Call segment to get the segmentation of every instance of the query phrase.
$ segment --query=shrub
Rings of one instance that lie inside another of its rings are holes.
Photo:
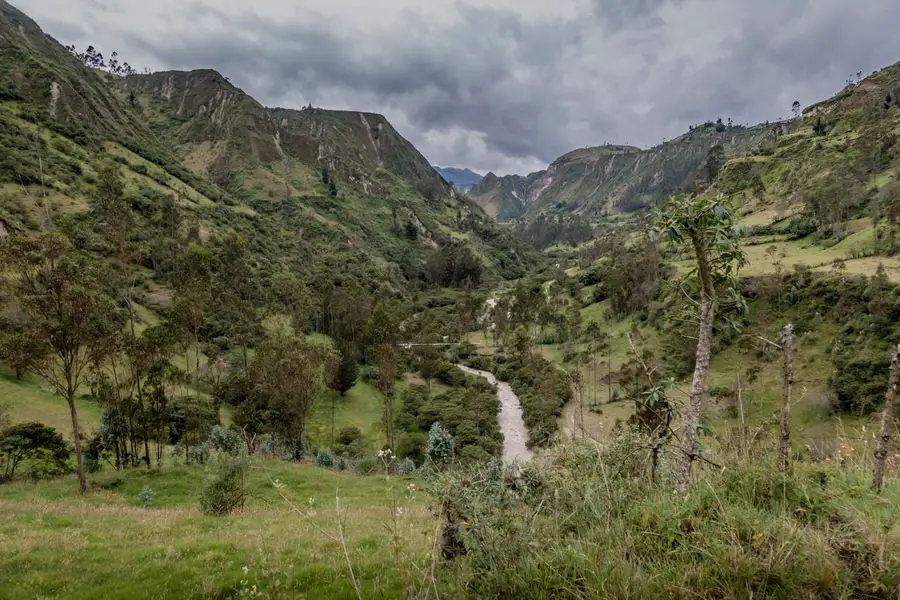
[[[315,461],[317,465],[322,467],[329,468],[334,467],[335,463],[335,459],[334,455],[331,451],[327,449],[321,448],[318,452]]]
[[[147,485],[144,485],[141,491],[138,495],[138,499],[142,502],[143,508],[149,508],[151,504],[153,499],[158,493]]]
[[[368,475],[376,473],[379,469],[379,463],[374,457],[366,457],[356,462],[356,470],[359,474]]]
[[[200,503],[201,509],[204,514],[215,516],[223,516],[243,507],[247,497],[246,478],[248,463],[246,456],[233,456],[225,454],[219,454],[212,465],[201,493]]]
[[[398,456],[411,460],[417,460],[421,462],[424,458],[424,451],[427,444],[427,434],[417,431],[403,432],[398,438],[397,445],[397,450]]]
[[[402,476],[408,476],[412,474],[416,471],[416,466],[414,462],[409,458],[405,458],[402,462],[398,468],[398,473]]]
[[[192,446],[188,449],[187,458],[188,462],[193,462],[201,464],[205,464],[209,461],[211,449],[211,446],[209,442],[205,442],[201,444]]]
[[[348,427],[343,429],[339,432],[335,449],[338,455],[358,456],[362,450],[363,435],[361,431],[358,427]]]
[[[453,439],[450,433],[441,424],[436,422],[430,428],[426,452],[435,462],[446,462],[452,459],[453,455]]]
[[[360,367],[358,371],[358,376],[363,382],[367,383],[371,383],[377,380],[377,370],[374,366],[370,365],[365,365]]]
[[[217,451],[236,456],[245,450],[246,446],[243,440],[237,431],[216,425],[211,429],[209,442],[213,449]]]

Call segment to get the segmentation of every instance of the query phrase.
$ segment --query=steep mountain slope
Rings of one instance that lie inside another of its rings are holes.
[[[838,241],[852,232],[859,242],[864,237],[870,240],[866,252],[895,252],[898,248],[893,240],[899,196],[893,182],[897,181],[900,158],[897,137],[900,132],[900,62],[876,72],[860,82],[850,85],[831,98],[807,108],[801,121],[786,134],[770,141],[749,155],[736,158],[726,163],[716,184],[716,189],[739,199],[752,224],[790,232],[795,236],[813,233]],[[877,237],[871,225],[855,232],[848,230],[848,222],[862,217],[879,226]],[[872,242],[881,237],[887,245],[876,249]]]
[[[103,142],[112,142],[146,157],[172,175],[203,191],[209,198],[220,198],[224,194],[182,167],[175,154],[150,131],[136,114],[109,92],[107,81],[110,76],[85,67],[22,12],[0,0],[0,108],[0,126],[4,151],[0,157],[0,181],[22,185],[39,182],[41,175],[66,180],[56,191],[67,195],[71,190],[61,188],[72,185],[85,166],[83,148],[89,157],[102,149]],[[69,139],[75,146],[49,143],[54,136]],[[35,136],[35,127],[45,128],[53,134]]]
[[[525,211],[527,206],[534,202],[543,190],[545,170],[527,176],[509,175],[499,177],[492,173],[488,173],[469,193],[469,197],[473,199],[490,216],[500,221],[508,221],[520,217]]]
[[[489,213],[503,219],[514,218],[523,214],[527,220],[543,213],[574,212],[588,216],[599,216],[636,210],[655,205],[671,194],[691,186],[701,173],[711,149],[720,145],[726,156],[736,156],[747,152],[773,137],[776,125],[760,125],[748,128],[708,122],[681,136],[656,147],[645,150],[630,146],[609,145],[575,150],[560,157],[545,170],[525,177],[487,179],[471,193],[472,198]]]
[[[451,167],[441,167],[435,166],[434,168],[441,176],[446,181],[453,185],[454,189],[460,193],[466,193],[472,190],[479,182],[483,176],[468,169],[462,169]]]
[[[312,109],[268,109],[214,71],[168,72],[122,78],[86,67],[20,11],[0,0],[0,221],[7,230],[32,230],[48,226],[56,215],[84,211],[97,174],[104,164],[119,164],[125,176],[127,193],[148,212],[155,211],[160,196],[175,195],[203,237],[233,228],[248,239],[261,269],[270,272],[289,267],[311,277],[322,265],[332,276],[348,270],[378,286],[399,291],[426,281],[426,259],[437,250],[464,244],[481,263],[486,279],[520,274],[530,251],[504,231],[498,230],[476,205],[456,194],[420,153],[379,114]]]
[[[289,165],[292,160],[314,167],[326,167],[336,174],[367,189],[373,182],[371,174],[378,169],[385,169],[428,194],[449,196],[449,191],[424,157],[390,125],[383,116],[369,113],[325,110],[311,107],[302,110],[268,109],[211,69],[187,72],[163,72],[129,77],[121,81],[122,97],[134,98],[158,134],[176,139],[186,160],[196,170],[221,183],[237,170],[278,162]]]

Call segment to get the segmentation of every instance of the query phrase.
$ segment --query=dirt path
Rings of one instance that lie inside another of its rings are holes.
[[[475,369],[461,365],[456,365],[462,370],[467,373],[485,378],[490,383],[496,386],[498,396],[501,406],[498,416],[499,425],[504,437],[502,456],[504,461],[511,461],[526,462],[532,458],[533,454],[527,447],[526,443],[528,435],[522,415],[522,410],[518,398],[511,388],[508,383],[498,381],[492,373]]]

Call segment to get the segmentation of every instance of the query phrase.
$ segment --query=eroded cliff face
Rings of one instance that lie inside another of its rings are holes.
[[[443,197],[449,196],[450,190],[433,170],[427,160],[379,114],[328,110],[309,107],[302,110],[267,108],[233,85],[215,70],[199,70],[190,72],[173,71],[128,77],[120,83],[124,93],[136,97],[143,115],[158,134],[175,138],[192,169],[201,171],[223,185],[232,172],[243,169],[278,162],[285,164],[301,163],[315,170],[326,168],[337,177],[370,193],[378,193],[380,189],[376,172],[383,169],[427,195]]]

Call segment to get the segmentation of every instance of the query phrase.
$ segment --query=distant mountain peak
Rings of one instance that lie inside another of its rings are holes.
[[[474,172],[467,168],[445,167],[433,166],[434,170],[446,181],[451,184],[459,193],[467,193],[482,180],[482,176]]]

